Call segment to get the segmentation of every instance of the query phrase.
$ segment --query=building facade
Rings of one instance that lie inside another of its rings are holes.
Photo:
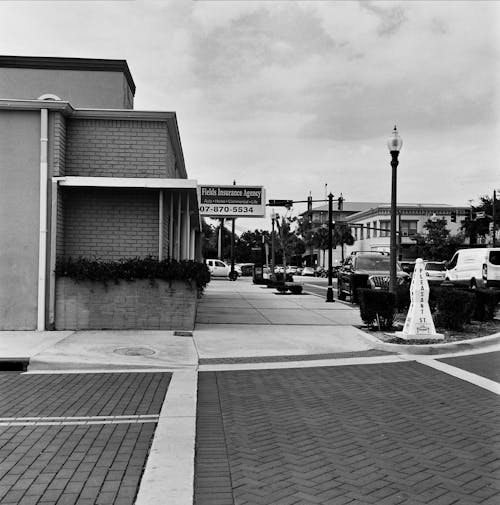
[[[200,221],[196,191],[197,183],[187,176],[175,112],[137,111],[133,109],[134,83],[126,62],[122,60],[100,60],[69,58],[0,57],[0,197],[0,330],[21,329],[52,329],[55,321],[55,264],[57,256],[81,257],[108,260],[151,256],[161,259],[200,259]]]
[[[355,241],[352,246],[335,247],[332,252],[332,262],[333,266],[340,264],[343,257],[348,255],[355,251],[390,251],[390,227],[391,209],[389,203],[369,202],[344,202],[342,210],[335,208],[333,212],[333,222],[338,223],[346,223],[350,228]],[[423,235],[427,233],[424,225],[430,220],[439,220],[444,219],[451,235],[457,235],[471,207],[453,206],[442,204],[414,204],[402,203],[397,205],[397,217],[396,224],[398,235],[398,255],[400,259],[416,259],[418,252],[415,245],[414,235]],[[313,228],[328,226],[328,204],[319,207],[312,209],[310,218]],[[316,262],[315,266],[327,267],[329,251],[325,250],[315,250],[305,252],[304,258],[313,257]]]

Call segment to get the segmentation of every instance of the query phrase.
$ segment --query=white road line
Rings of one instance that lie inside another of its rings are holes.
[[[164,505],[166,501],[176,505],[192,505],[193,499],[194,466],[196,427],[197,374],[195,370],[174,372],[167,393],[160,415],[153,442],[141,482],[135,505]]]
[[[99,416],[79,416],[73,417],[69,416],[61,417],[4,417],[0,418],[0,427],[17,426],[41,426],[64,425],[85,425],[108,424],[126,424],[158,422],[159,415],[145,414],[147,415]]]
[[[466,381],[483,388],[500,396],[500,384],[496,382],[478,375],[448,364],[441,362],[431,358],[412,358],[408,356],[408,360],[413,360],[417,362],[433,368]]]

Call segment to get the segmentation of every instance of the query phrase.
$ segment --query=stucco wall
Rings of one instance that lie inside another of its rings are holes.
[[[119,72],[73,70],[37,69],[21,68],[2,68],[0,82],[0,98],[30,99],[34,100],[45,94],[55,94],[62,100],[70,102],[73,107],[82,108],[106,108],[129,109],[133,107],[132,95],[124,75]]]
[[[172,178],[176,177],[175,157],[165,121],[118,120],[96,119],[69,119],[67,123],[66,175],[71,176],[104,177],[139,177]]]
[[[64,201],[64,256],[80,257],[78,256],[114,260],[132,257],[158,256],[159,238],[158,191],[150,190],[73,188],[64,188],[62,192]]]
[[[38,244],[39,210],[40,130],[40,112],[25,112],[3,111],[0,115],[0,299],[0,330],[15,329],[35,329],[37,320]]]

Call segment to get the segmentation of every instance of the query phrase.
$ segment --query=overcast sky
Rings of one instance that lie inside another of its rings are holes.
[[[188,175],[202,184],[265,185],[268,198],[306,199],[311,190],[313,198],[324,198],[326,184],[335,197],[342,193],[348,201],[390,201],[390,160],[385,141],[396,123],[404,142],[398,172],[398,202],[464,204],[500,187],[500,58],[500,2],[491,1],[272,1],[188,1],[0,1],[0,50],[3,55],[54,56],[126,59],[137,86],[135,109],[176,111]],[[238,219],[238,227],[267,227],[264,222]],[[296,205],[297,214],[305,205]]]

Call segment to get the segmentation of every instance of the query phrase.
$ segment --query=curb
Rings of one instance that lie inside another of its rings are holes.
[[[420,345],[412,344],[407,345],[403,344],[396,344],[386,343],[358,328],[360,335],[371,342],[377,349],[400,354],[421,355],[435,355],[461,351],[466,351],[500,344],[500,332],[489,336],[482,337],[447,343],[425,344]]]

